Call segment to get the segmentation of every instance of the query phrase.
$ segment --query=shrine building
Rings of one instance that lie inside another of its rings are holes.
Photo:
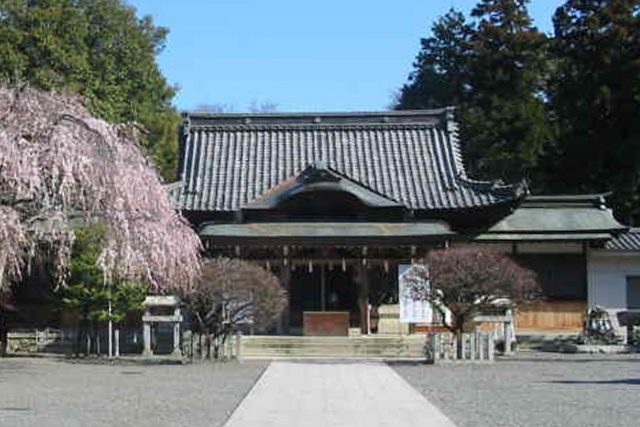
[[[615,220],[602,195],[531,196],[525,185],[476,180],[466,174],[452,108],[418,111],[390,111],[370,113],[238,114],[186,113],[181,133],[181,181],[168,185],[175,205],[198,231],[208,256],[238,257],[256,262],[276,273],[289,294],[289,307],[274,332],[280,334],[314,333],[315,322],[324,322],[338,334],[344,334],[344,324],[365,334],[377,331],[378,308],[397,304],[398,267],[409,265],[432,249],[466,245],[481,245],[512,254],[515,259],[538,274],[546,300],[538,306],[518,311],[519,329],[544,330],[579,329],[593,287],[588,281],[589,259],[604,252],[627,228]]]

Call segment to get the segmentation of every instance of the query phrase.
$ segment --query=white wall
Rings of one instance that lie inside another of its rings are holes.
[[[626,310],[627,306],[626,297],[626,280],[627,276],[640,276],[640,253],[624,252],[617,252],[589,251],[587,258],[588,306],[598,305],[603,306],[609,309]]]

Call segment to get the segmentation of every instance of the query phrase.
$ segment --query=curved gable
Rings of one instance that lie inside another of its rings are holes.
[[[185,186],[180,196],[180,206],[186,211],[236,211],[301,173],[311,164],[322,162],[333,171],[411,210],[441,210],[485,207],[507,202],[520,196],[521,187],[494,182],[475,181],[468,178],[464,169],[457,140],[457,132],[451,109],[405,112],[318,114],[217,115],[193,113],[187,115],[184,130],[182,176]]]

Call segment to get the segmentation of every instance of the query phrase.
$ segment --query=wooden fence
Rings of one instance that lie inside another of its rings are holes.
[[[493,361],[495,348],[494,337],[493,333],[487,333],[478,332],[474,333],[465,333],[461,335],[456,340],[456,336],[450,333],[428,333],[427,338],[425,351],[428,362],[436,363],[441,360],[462,361]]]
[[[516,313],[516,323],[518,330],[559,331],[579,331],[583,329],[584,317],[587,306],[585,301],[545,301],[519,306]]]

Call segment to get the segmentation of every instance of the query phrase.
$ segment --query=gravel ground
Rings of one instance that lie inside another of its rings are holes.
[[[76,427],[95,426],[221,426],[250,389],[267,366],[263,363],[201,363],[190,365],[121,365],[74,363],[67,360],[27,358],[0,359],[0,426]]]
[[[640,425],[640,355],[566,355],[535,353],[520,353],[515,358],[487,364],[393,365],[395,370],[454,421],[460,427],[496,427],[553,426],[572,427],[599,426],[636,427]]]

